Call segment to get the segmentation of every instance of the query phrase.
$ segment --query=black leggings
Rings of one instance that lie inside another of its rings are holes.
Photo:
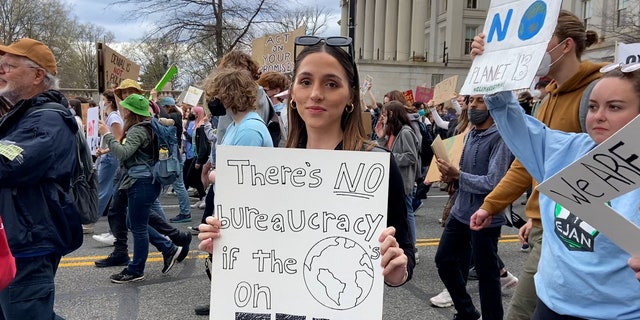
[[[201,221],[202,224],[206,223],[205,221],[206,217],[214,215],[213,214],[215,209],[214,206],[214,196],[215,196],[213,188],[213,184],[211,184],[209,188],[209,191],[206,196],[205,201],[205,207]]]
[[[202,165],[199,169],[195,169],[196,159],[195,157],[190,159],[186,159],[184,165],[183,170],[183,174],[185,189],[187,189],[190,187],[194,187],[197,191],[197,195],[200,201],[205,195],[205,191],[201,179]]]

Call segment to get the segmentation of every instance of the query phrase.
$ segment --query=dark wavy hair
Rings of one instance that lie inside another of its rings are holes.
[[[410,127],[410,122],[407,111],[404,106],[400,101],[392,100],[384,105],[384,110],[387,114],[386,133],[388,135],[392,135],[397,136],[404,125],[409,125]]]

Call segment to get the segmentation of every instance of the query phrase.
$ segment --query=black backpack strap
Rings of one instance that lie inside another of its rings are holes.
[[[152,155],[153,163],[158,162],[159,152],[159,148],[155,133],[153,131],[151,123],[144,121],[146,122],[139,123],[147,132],[149,139],[149,145],[141,149],[140,151],[146,154]]]

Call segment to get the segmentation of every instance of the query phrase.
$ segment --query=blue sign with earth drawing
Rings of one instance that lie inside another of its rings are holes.
[[[485,49],[483,54],[475,58],[461,90],[461,94],[485,94],[531,87],[546,50],[547,45],[553,34],[562,2],[555,0],[492,0],[488,10],[483,31],[485,35]]]
[[[383,281],[379,237],[386,226],[388,189],[389,153],[239,147],[219,146],[217,152],[216,214],[222,223],[221,237],[215,241],[212,272],[211,315],[218,319],[284,319],[293,320],[331,319],[382,319]]]

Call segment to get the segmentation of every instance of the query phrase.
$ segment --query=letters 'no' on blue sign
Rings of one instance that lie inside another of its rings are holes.
[[[545,2],[541,0],[538,0],[531,4],[524,13],[520,21],[520,24],[518,30],[518,38],[523,41],[529,40],[530,39],[537,35],[544,25],[547,12],[547,6]],[[493,17],[487,40],[487,42],[492,42],[495,33],[497,37],[497,41],[503,41],[507,34],[513,12],[513,9],[508,9],[504,25],[500,18],[500,14],[496,13]]]

